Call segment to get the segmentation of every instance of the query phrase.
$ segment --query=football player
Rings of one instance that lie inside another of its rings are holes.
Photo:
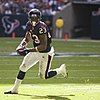
[[[66,68],[65,64],[63,64],[58,68],[51,70],[50,67],[51,69],[51,64],[54,54],[54,49],[52,45],[51,47],[51,36],[48,29],[47,25],[43,22],[41,20],[41,12],[37,9],[33,9],[29,11],[28,15],[29,21],[28,20],[27,25],[26,30],[27,28],[26,34],[24,38],[21,42],[19,46],[16,48],[18,49],[16,49],[19,54],[25,56],[21,65],[20,64],[19,72],[15,81],[14,85],[11,90],[10,90],[6,92],[3,93],[6,94],[17,94],[18,92],[18,88],[24,78],[27,71],[38,62],[39,62],[39,74],[38,74],[41,78],[46,79],[53,77],[59,74],[61,74],[65,77],[67,77],[68,74]],[[35,45],[31,48],[26,48],[28,43],[32,38],[33,41],[33,45]]]

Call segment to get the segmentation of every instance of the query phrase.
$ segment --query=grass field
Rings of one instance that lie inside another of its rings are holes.
[[[0,85],[0,99],[3,100],[100,100],[100,85],[90,84],[92,85],[88,84],[83,85],[85,84],[30,84],[32,85],[28,84],[24,84],[26,85],[22,85],[19,89],[19,91],[20,91],[18,95],[17,94],[15,95],[4,95],[3,92],[4,91],[10,88],[13,85]]]
[[[47,80],[40,79],[37,74],[38,74],[38,64],[37,64],[28,71],[26,75],[25,79],[23,82],[24,85],[21,85],[20,89],[19,90],[19,95],[4,95],[3,92],[8,89],[13,85],[19,67],[22,61],[23,57],[19,56],[9,56],[10,53],[15,52],[15,50],[16,46],[20,43],[21,39],[21,38],[12,39],[10,38],[0,38],[0,100],[100,100],[100,53],[100,41],[92,41],[86,40],[80,41],[72,40],[66,41],[62,41],[54,40],[53,43],[56,52],[60,52],[61,53],[65,52],[70,53],[84,53],[85,55],[83,56],[76,55],[75,57],[74,55],[67,57],[54,57],[52,64],[52,68],[59,67],[59,66],[61,63],[65,63],[68,67],[69,75],[68,79],[65,79],[61,76],[60,75],[51,79]],[[32,46],[31,42],[28,46]],[[91,55],[87,55],[88,54],[92,54],[92,57]]]

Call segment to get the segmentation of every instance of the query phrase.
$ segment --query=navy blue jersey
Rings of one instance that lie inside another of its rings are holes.
[[[34,47],[38,46],[39,45],[40,45],[39,35],[41,35],[46,34],[47,36],[47,46],[46,50],[40,52],[49,52],[51,48],[50,43],[51,45],[51,36],[49,30],[47,26],[44,22],[40,21],[38,22],[36,26],[32,26],[32,25],[28,20],[26,30],[30,32],[31,34],[31,35],[33,42]]]

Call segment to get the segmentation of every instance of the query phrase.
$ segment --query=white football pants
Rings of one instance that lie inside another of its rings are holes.
[[[51,64],[54,54],[54,49],[52,46],[50,52],[46,53],[32,52],[28,53],[24,58],[22,64],[20,66],[20,70],[24,72],[25,72],[33,66],[38,62],[39,62],[39,75],[40,77],[45,79],[45,76],[50,69],[51,68]]]

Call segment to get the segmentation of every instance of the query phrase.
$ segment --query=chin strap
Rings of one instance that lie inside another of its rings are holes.
[[[32,25],[35,26],[36,26],[36,22],[34,21],[32,21]]]

